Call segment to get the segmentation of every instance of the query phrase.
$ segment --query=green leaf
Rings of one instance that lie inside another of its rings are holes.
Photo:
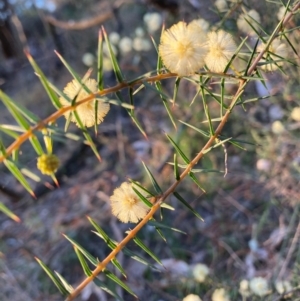
[[[296,49],[292,43],[288,38],[286,34],[284,32],[282,33],[284,37],[292,49],[296,56],[297,55],[298,57],[298,53]]]
[[[95,266],[99,265],[98,264],[98,263],[97,259],[93,256],[80,245],[75,241],[66,235],[64,233],[63,236],[73,244],[84,256],[86,258]]]
[[[213,172],[218,173],[222,173],[222,171],[211,169],[200,169],[194,168],[190,170],[194,173],[208,173]],[[189,165],[183,164],[178,164],[178,167],[186,169],[188,166]],[[172,162],[166,162],[169,164],[173,166],[174,166],[174,163]]]
[[[162,265],[162,264],[158,257],[143,243],[138,237],[134,237],[133,240],[138,246],[142,249],[151,257],[159,264]]]
[[[200,93],[202,91],[200,90],[202,89],[197,89],[197,91],[190,104],[191,107]]]
[[[257,97],[245,100],[241,100],[236,103],[236,105],[241,105],[252,102],[258,101],[263,99],[267,99],[271,97],[271,95],[267,95],[265,96]]]
[[[103,271],[106,276],[110,279],[116,283],[124,289],[130,294],[135,297],[138,298],[130,288],[115,275],[111,272],[108,270],[106,269]]]
[[[156,75],[156,70],[154,71],[150,71],[145,74],[142,75],[135,78],[131,80],[128,80],[127,83],[128,86],[134,86],[138,81],[140,85],[140,82],[144,82],[145,81],[151,76]]]
[[[127,111],[129,115],[140,131],[145,138],[147,139],[147,135],[146,133],[137,119],[134,114],[134,110],[133,109],[134,107],[133,102],[133,98],[131,89],[129,89],[129,95],[132,108],[128,110],[127,108]],[[116,92],[116,94],[115,94],[118,100],[122,103],[124,103],[125,102],[123,98],[123,97],[120,92]]]
[[[185,162],[187,164],[191,163],[190,162],[190,160],[188,158],[183,152],[180,148],[171,137],[167,134],[166,135],[167,137],[174,147],[175,149],[181,157]]]
[[[259,39],[257,39],[256,43],[253,49],[247,64],[244,74],[245,76],[248,75],[248,71],[252,63],[252,61],[254,57],[256,54],[257,47],[259,42]]]
[[[97,131],[97,127],[98,111],[98,101],[95,101],[94,104],[94,130],[97,136],[98,129]]]
[[[0,90],[0,98],[1,98],[3,103],[9,111],[14,118],[22,128],[26,130],[30,129],[30,125],[22,115],[15,107],[12,103],[13,103],[13,100],[8,97],[7,95]]]
[[[87,131],[86,127],[85,127],[80,119],[80,118],[77,112],[75,110],[73,113],[80,128],[81,128],[82,132],[88,143],[88,144],[91,148],[98,160],[100,161],[102,160],[100,154],[98,152],[97,148],[88,132]]]
[[[22,115],[30,122],[33,124],[35,124],[39,122],[40,120],[40,118],[28,110],[23,106],[19,103],[17,103],[1,90],[0,91],[0,98],[2,98],[4,103],[5,104],[10,106],[11,108],[12,109],[17,111]]]
[[[158,88],[151,85],[145,81],[144,83],[143,81],[143,85],[147,88],[148,88],[153,91],[157,93],[160,97],[162,99],[166,101],[169,101],[167,100],[171,98],[167,96],[167,95],[163,93],[161,83],[159,82],[157,82],[161,88],[159,90]]]
[[[148,196],[151,197],[155,197],[155,194],[152,193],[144,187],[138,182],[131,179],[129,179],[130,182],[134,184],[134,185],[138,187],[147,194],[147,198]]]
[[[190,172],[189,175],[190,177],[196,184],[204,193],[206,193],[205,189],[204,189],[196,177],[193,172]]]
[[[252,23],[253,22],[251,22],[245,18],[245,20],[255,33],[258,38],[261,39],[264,43],[265,41],[265,40],[256,28]],[[267,34],[263,29],[259,23],[253,18],[249,15],[247,16],[250,17],[254,22],[254,24],[255,22],[257,26],[258,24],[259,29],[263,31],[265,34],[266,36]]]
[[[7,156],[6,149],[3,144],[2,140],[0,138],[0,154],[4,156],[2,157],[6,157]]]
[[[104,231],[92,218],[88,217],[88,219],[93,226],[97,231],[98,232],[92,231],[94,233],[106,242],[106,243],[113,251],[117,246],[117,242],[109,238],[109,237]],[[121,265],[115,257],[112,261],[112,262],[116,267],[123,275],[125,278],[126,276],[125,270],[122,267]]]
[[[140,199],[147,207],[151,208],[153,206],[151,202],[145,197],[135,188],[132,186],[132,188],[137,195]]]
[[[41,260],[36,257],[35,258],[36,260],[47,274],[62,294],[64,296],[68,296],[70,293],[65,287],[61,281],[60,280],[58,276],[47,267]]]
[[[183,124],[184,124],[189,127],[193,129],[198,132],[204,136],[208,138],[210,137],[210,134],[206,131],[200,130],[202,129],[196,128],[196,127],[189,124],[181,120],[178,121],[181,122]]]
[[[204,95],[208,94],[210,96],[215,100],[221,105],[223,109],[227,109],[228,107],[223,103],[222,105],[222,103],[217,96],[219,95],[215,93],[212,93],[209,89],[206,84],[207,81],[204,82],[206,83],[201,84],[200,87],[200,92],[203,92],[203,96]],[[203,97],[202,98],[203,100]]]
[[[210,133],[211,137],[212,136],[214,135],[214,131],[211,120],[209,109],[207,103],[206,96],[204,92],[204,89],[202,85],[204,85],[202,78],[202,76],[200,76],[200,81],[202,84],[200,88],[201,90],[201,94],[203,102],[203,106],[206,117],[209,123]]]
[[[88,216],[89,217],[87,217],[89,221],[95,229],[96,229],[97,233],[93,232],[96,234],[101,234],[99,235],[111,249],[115,249],[117,245],[105,232],[96,222],[96,221],[92,219],[92,218]]]
[[[38,137],[32,136],[29,139],[29,140],[34,148],[37,154],[40,156],[44,153],[43,149],[38,139],[36,138]]]
[[[84,272],[87,277],[90,277],[92,274],[92,272],[87,263],[83,255],[80,251],[75,245],[74,248],[74,249],[77,256],[79,260]]]
[[[175,178],[178,182],[180,180],[180,176],[178,166],[178,162],[177,155],[178,154],[174,153],[174,172]]]
[[[27,51],[26,53],[25,53],[31,65],[35,71],[40,80],[54,107],[57,109],[61,108],[61,105],[57,96],[51,88],[48,80],[35,61],[32,57]]]
[[[36,198],[34,193],[29,184],[24,177],[19,169],[14,162],[11,161],[7,159],[2,162],[5,164],[5,165],[13,175],[22,185],[32,196],[32,197]]]
[[[37,175],[32,172],[32,171],[25,167],[21,167],[20,170],[22,173],[23,174],[27,177],[35,181],[36,182],[41,182],[41,178]]]
[[[202,150],[203,154],[204,154],[208,153],[211,149],[218,148],[216,147],[220,146],[226,142],[232,139],[231,137],[226,139],[225,139],[217,143],[209,148],[204,150],[203,152]]]
[[[125,108],[126,109],[134,110],[135,108],[136,107],[132,105],[127,103],[123,103],[121,102],[117,99],[110,99],[108,100],[106,99],[107,102],[111,104],[121,106]]]
[[[186,207],[199,219],[204,222],[204,220],[196,210],[192,208],[188,202],[186,201],[185,200],[178,192],[174,191],[174,193],[173,193],[176,198]]]
[[[122,73],[115,55],[112,49],[112,47],[108,37],[105,30],[103,26],[102,27],[102,31],[104,35],[104,36],[108,49],[112,64],[115,75],[118,82],[120,83],[124,82],[124,77]]]
[[[34,114],[26,114],[26,111],[22,112],[22,108],[17,106],[13,100],[0,90],[0,97],[6,107],[20,126],[21,127],[27,131],[31,130],[30,129],[30,125],[27,121],[26,118],[27,118],[34,123],[36,122],[34,118]],[[42,155],[43,154],[43,150],[41,145],[38,140],[35,136],[31,136],[29,139],[33,147],[38,155]]]
[[[173,116],[169,107],[169,104],[167,98],[166,99],[163,95],[162,97],[162,86],[160,82],[158,81],[154,83],[156,84],[155,85],[157,89],[160,93],[160,96],[162,100],[169,117],[171,122],[173,125],[176,131],[177,128],[174,117]]]
[[[162,203],[161,203],[160,207],[163,208],[174,211],[175,209],[175,208],[168,204],[164,202]]]
[[[108,293],[110,295],[114,297],[116,301],[117,300],[124,301],[115,291],[110,288],[105,284],[97,278],[96,277],[93,281],[94,283],[104,291]]]
[[[56,271],[54,271],[57,276],[63,285],[69,293],[73,292],[74,290],[74,289],[66,280],[61,274]]]
[[[165,242],[167,242],[167,240],[164,235],[160,228],[156,227],[155,228],[155,229],[159,235],[163,240]],[[162,214],[162,209],[161,212]]]
[[[159,52],[158,49],[158,47],[153,37],[151,35],[150,37],[157,53],[157,59],[156,70],[157,74],[161,74],[161,71],[163,67],[163,63],[161,58],[158,52]]]
[[[0,203],[0,211],[2,212],[10,218],[14,220],[14,221],[19,223],[20,221],[21,223],[21,219],[16,215],[7,207],[1,202]]]
[[[177,77],[175,81],[173,96],[173,100],[172,103],[174,104],[176,101],[177,96],[178,92],[179,86],[181,79],[180,77]]]
[[[223,77],[221,80],[221,99],[220,114],[221,119],[223,116],[223,110],[224,102],[225,86],[225,80]]]
[[[263,85],[265,88],[265,89],[269,91],[268,87],[267,87],[265,78],[264,78],[259,69],[258,67],[257,69],[257,73],[256,71],[257,77]],[[270,95],[267,96],[270,97]]]
[[[255,143],[239,139],[230,139],[232,140],[228,141],[230,143],[234,142],[250,145],[259,147],[262,145]],[[221,135],[219,137],[225,140],[225,136]]]
[[[162,190],[155,179],[148,167],[146,166],[144,162],[142,162],[143,165],[147,173],[148,177],[149,177],[154,188],[157,194],[162,194],[163,192]]]
[[[132,96],[137,95],[140,91],[144,89],[146,87],[142,84],[140,85],[138,85],[140,86],[133,91],[133,87],[130,87],[131,90],[132,88]]]
[[[134,110],[132,109],[127,111],[129,112],[128,113],[131,118],[145,138],[148,139],[147,136],[146,132],[144,130],[134,114]],[[131,88],[130,87],[129,92],[130,104],[134,107],[133,93],[133,89]],[[120,98],[121,94],[118,92],[116,93]]]
[[[139,262],[155,270],[156,269],[157,269],[154,265],[150,263],[145,259],[143,258],[139,255],[133,252],[127,248],[123,248],[123,252],[128,256],[129,256],[134,260]]]
[[[224,73],[227,73],[228,70],[236,56],[238,55],[241,49],[246,41],[248,37],[247,37],[243,40],[242,41],[234,53],[230,60],[227,64],[224,70]]]
[[[78,82],[80,86],[79,87],[77,92],[76,90],[75,97],[72,99],[71,104],[73,105],[75,104],[78,96],[81,90],[84,89],[86,93],[91,94],[89,95],[94,94],[86,84],[85,84],[90,77],[91,75],[92,69],[88,69],[88,70],[84,75],[82,79],[79,79],[79,81],[76,79]],[[81,98],[80,100],[82,100]]]
[[[187,233],[183,231],[173,227],[168,226],[159,222],[152,220],[151,219],[148,223],[149,226],[153,226],[155,227],[162,228],[174,231],[175,232],[181,233],[183,234],[187,234]]]
[[[111,260],[112,264],[116,267],[125,278],[127,278],[126,273],[119,261],[115,258]],[[112,250],[116,248],[117,244],[117,242],[109,240],[109,245],[108,245]],[[102,239],[105,240],[103,236],[99,233],[95,231],[91,231],[94,233]]]
[[[112,264],[116,267],[125,278],[127,278],[126,273],[119,261],[115,258],[111,260]]]
[[[98,55],[97,72],[97,76],[98,86],[99,90],[103,90],[104,86],[103,68],[103,35],[101,30],[99,30],[98,39]]]
[[[9,128],[9,125],[0,125],[0,131],[1,131],[11,137],[15,139],[15,140],[19,138],[20,135],[15,132],[17,131],[26,132],[18,126],[13,126],[16,128],[21,129],[19,130],[14,130]]]
[[[81,83],[81,79],[80,77],[68,63],[57,51],[54,51],[55,53],[59,58],[63,64],[70,73],[75,80],[79,83]]]

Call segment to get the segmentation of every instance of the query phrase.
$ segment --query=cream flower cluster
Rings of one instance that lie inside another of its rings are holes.
[[[208,40],[208,53],[205,58],[205,62],[207,66],[211,71],[220,72],[224,71],[227,64],[233,55],[236,49],[236,45],[231,35],[223,30],[219,30],[218,32],[211,32],[207,34]]]
[[[230,301],[230,298],[227,292],[224,288],[219,288],[215,290],[212,295],[212,301]]]
[[[257,11],[253,9],[246,13],[240,15],[237,21],[237,25],[240,30],[244,33],[250,35],[256,34],[253,28],[254,28],[257,30],[259,30],[260,17]]]
[[[249,286],[249,281],[245,279],[243,279],[240,283],[239,291],[242,296],[245,297],[249,297],[251,294]]]
[[[123,182],[120,187],[115,189],[112,196],[110,197],[112,210],[112,214],[116,216],[119,220],[125,223],[129,222],[136,223],[141,219],[145,217],[149,210],[149,208],[140,200],[135,192],[132,187],[133,184],[125,182]]]
[[[268,282],[265,278],[261,277],[256,277],[252,279],[251,278],[249,285],[249,286],[251,290],[254,294],[259,296],[261,297],[265,296],[270,293],[270,288],[269,290]]]
[[[198,295],[192,294],[187,295],[185,298],[184,297],[182,301],[202,301],[202,300]]]
[[[232,57],[236,49],[235,42],[230,34],[222,30],[215,32],[213,31],[206,34],[206,28],[201,28],[202,22],[194,21],[188,24],[184,22],[180,22],[174,25],[169,29],[164,31],[161,37],[159,48],[159,53],[166,68],[171,72],[176,73],[180,76],[187,76],[195,73],[206,64],[209,69],[214,72],[222,72]]]
[[[110,108],[109,104],[102,101],[95,98],[92,100],[84,103],[80,105],[75,109],[80,119],[84,126],[89,127],[93,126],[96,121],[96,124],[100,124],[108,112]],[[67,84],[63,91],[69,98],[72,101],[76,96],[76,102],[82,100],[90,95],[84,88],[77,80],[73,79],[72,81]],[[87,79],[84,84],[92,93],[96,93],[98,90],[98,86],[96,80],[92,79]],[[70,120],[76,123],[79,127],[77,120],[71,110],[64,114],[66,119],[71,118]],[[60,102],[64,107],[72,104],[63,97],[60,97]],[[95,104],[98,100],[97,111],[95,113]]]
[[[279,39],[277,38],[272,42],[264,56],[265,58],[260,61],[265,64],[260,67],[264,70],[267,71],[274,71],[278,69],[278,67],[283,65],[282,58],[283,58],[287,56],[287,48],[285,44]],[[260,44],[257,49],[259,53],[260,52],[264,49],[266,45],[264,44]]]
[[[206,34],[200,30],[198,26],[196,26],[191,23],[189,25],[184,22],[179,22],[171,27],[170,29],[164,31],[161,37],[161,42],[159,46],[159,53],[166,67],[172,72],[176,73],[180,76],[186,76],[194,73],[204,66],[204,58],[207,53],[206,42]]]
[[[209,273],[209,269],[206,264],[197,263],[193,268],[192,272],[195,279],[196,280],[201,283],[202,282],[204,282]]]

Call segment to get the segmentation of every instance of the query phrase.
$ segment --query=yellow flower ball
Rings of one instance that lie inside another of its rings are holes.
[[[60,164],[60,162],[57,156],[52,154],[44,154],[37,158],[37,167],[41,172],[43,174],[47,175],[51,175],[56,172]]]

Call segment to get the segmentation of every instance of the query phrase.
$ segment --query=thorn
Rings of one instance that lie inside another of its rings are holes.
[[[20,223],[21,221],[21,219],[17,216],[13,216],[12,218],[15,222]]]
[[[60,186],[58,181],[56,177],[54,176],[53,175],[53,180],[57,188],[58,187],[59,189]]]

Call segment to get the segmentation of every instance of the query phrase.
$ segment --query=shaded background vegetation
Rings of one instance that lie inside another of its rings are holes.
[[[201,215],[205,219],[203,223],[172,199],[168,201],[176,210],[165,214],[164,222],[187,233],[185,234],[165,230],[166,243],[149,225],[140,234],[145,243],[162,259],[172,259],[175,267],[179,262],[191,265],[201,262],[209,266],[211,272],[208,282],[199,284],[185,274],[164,270],[161,274],[125,257],[120,258],[128,273],[127,283],[142,300],[180,300],[189,293],[199,294],[203,300],[210,300],[211,291],[217,287],[227,287],[233,300],[242,300],[237,291],[240,280],[248,277],[263,276],[272,282],[280,272],[295,285],[299,285],[299,248],[292,249],[292,256],[287,261],[287,254],[293,247],[292,238],[299,247],[299,213],[300,187],[299,183],[300,159],[299,122],[292,121],[290,114],[294,107],[300,106],[299,70],[288,67],[288,72],[267,75],[269,91],[262,91],[262,87],[251,84],[244,95],[246,99],[271,93],[275,96],[237,108],[222,134],[244,141],[244,150],[229,145],[208,154],[198,167],[221,172],[198,174],[206,193],[187,180],[181,187],[180,192]],[[172,161],[173,151],[164,134],[169,132],[192,158],[205,143],[202,136],[179,123],[177,131],[172,128],[157,94],[148,90],[138,94],[136,101],[136,113],[150,139],[144,138],[122,108],[112,107],[95,140],[104,162],[99,163],[90,149],[78,141],[57,142],[54,148],[63,163],[58,175],[60,187],[56,189],[46,176],[39,183],[32,183],[38,200],[32,199],[6,170],[0,165],[0,199],[21,218],[19,225],[0,214],[0,300],[63,300],[56,289],[35,261],[34,256],[39,257],[53,269],[58,271],[71,283],[80,283],[83,273],[70,244],[59,233],[65,233],[80,243],[96,257],[103,258],[108,252],[104,244],[92,233],[86,215],[92,216],[114,239],[120,240],[129,226],[118,223],[110,214],[109,197],[115,188],[128,177],[137,180],[150,187],[141,164],[142,160],[149,166],[163,189],[173,182],[172,166],[165,163]],[[3,39],[0,55],[0,88],[42,118],[54,111],[37,78],[23,55],[22,48],[27,47],[47,76],[61,89],[72,79],[52,50],[57,49],[81,76],[88,70],[81,59],[86,52],[96,54],[99,25],[104,25],[107,31],[134,38],[137,26],[146,29],[143,17],[147,12],[159,12],[165,21],[166,27],[180,20],[188,21],[201,17],[213,24],[223,17],[216,9],[212,0],[176,1],[47,1],[39,3],[11,0],[7,18],[2,14],[0,29],[10,28],[14,47],[5,49]],[[172,110],[177,119],[193,124],[201,123],[204,115],[201,98],[189,106],[197,88],[185,81],[180,87],[177,102]],[[148,52],[133,51],[117,55],[127,80],[156,68],[156,54],[154,47]],[[274,4],[261,1],[245,1],[245,5],[263,14],[263,24],[269,33],[278,22],[270,12],[275,11]],[[36,172],[36,161],[29,145],[24,144],[20,160],[28,168]],[[242,36],[236,26],[237,10],[224,22],[223,27],[237,37]],[[73,30],[71,25],[102,16],[101,22],[83,29]],[[90,288],[94,293],[81,296],[82,300],[113,300],[104,296],[95,288]],[[14,123],[8,114],[0,103],[0,123]],[[278,119],[285,126],[285,132],[277,135],[271,127]],[[112,86],[115,82],[114,74],[108,70],[105,74],[105,86]],[[171,95],[174,81],[164,81],[165,92]],[[71,28],[60,28],[50,17],[66,22]],[[261,253],[250,251],[249,242],[257,243]],[[212,90],[218,91],[218,84],[212,80],[210,84]],[[280,296],[273,293],[264,300],[275,300]],[[151,34],[158,43],[160,34],[159,30]],[[299,37],[294,36],[295,47],[299,48]],[[18,21],[22,26],[24,36],[18,32]],[[0,136],[7,146],[10,142],[6,137]],[[124,300],[134,300],[124,292]],[[219,110],[212,101],[209,108]],[[65,120],[61,119],[57,122],[63,126]],[[295,292],[294,298],[299,298],[299,292]],[[79,133],[74,126],[71,131]],[[249,263],[249,254],[254,255]],[[299,25],[299,18],[294,21]]]

